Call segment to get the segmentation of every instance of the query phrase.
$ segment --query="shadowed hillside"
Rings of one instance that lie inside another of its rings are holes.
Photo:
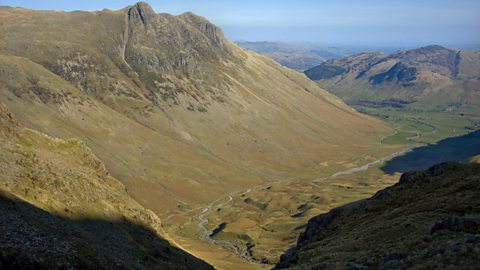
[[[480,181],[480,165],[476,163],[467,164],[450,162],[436,165],[425,171],[406,173],[401,176],[399,183],[376,193],[372,198],[349,204],[313,218],[309,221],[304,233],[299,237],[297,245],[284,254],[275,269],[428,269],[478,269],[478,261],[480,257],[480,192],[478,188]]]
[[[115,220],[87,219],[83,218],[77,219],[55,215],[34,206],[10,194],[0,192],[0,229],[2,233],[0,237],[0,269],[9,269],[212,269],[214,268],[188,254],[172,246],[149,228],[125,219]]]
[[[437,142],[437,143],[414,148],[413,150],[403,155],[394,158],[386,162],[381,168],[385,173],[392,174],[399,172],[401,173],[418,170],[425,169],[435,164],[451,160],[461,161],[480,155],[480,131],[476,131],[466,135],[448,138]]]
[[[166,240],[158,217],[150,211],[142,207],[128,195],[123,185],[110,175],[103,164],[82,141],[77,139],[61,140],[21,127],[1,103],[0,106],[0,269],[178,269],[213,269],[208,264],[173,246]]]

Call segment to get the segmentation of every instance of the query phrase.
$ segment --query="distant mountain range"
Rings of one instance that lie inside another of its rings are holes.
[[[461,51],[433,45],[416,49],[395,52],[390,54],[380,53],[363,53],[335,60],[331,60],[305,71],[307,76],[329,91],[340,97],[348,103],[355,105],[387,106],[440,111],[456,111],[460,113],[480,113],[480,51]]]
[[[254,51],[267,56],[287,67],[300,71],[304,71],[331,59],[336,59],[364,52],[379,52],[390,53],[402,49],[402,47],[388,46],[338,46],[320,45],[309,43],[290,43],[266,41],[259,41],[255,42],[247,41],[237,41],[236,44],[245,49]]]
[[[299,44],[276,42],[268,42],[270,41],[259,42],[237,41],[236,43],[242,48],[254,51],[272,58],[273,59],[283,65],[290,68],[301,71],[305,70],[320,64],[330,59],[338,58],[353,54],[354,52],[350,50],[336,47],[318,46],[307,44]]]

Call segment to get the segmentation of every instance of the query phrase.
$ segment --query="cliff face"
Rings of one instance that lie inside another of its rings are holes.
[[[284,254],[275,269],[440,269],[477,269],[477,263],[480,258],[480,193],[477,187],[480,183],[480,165],[476,163],[469,164],[455,163],[443,163],[432,167],[426,171],[407,173],[403,174],[398,184],[376,193],[372,198],[347,205],[333,210],[328,213],[312,218],[308,223],[304,233],[299,237],[297,245]]]

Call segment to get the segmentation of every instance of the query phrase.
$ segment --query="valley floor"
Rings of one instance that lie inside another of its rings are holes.
[[[378,191],[397,182],[402,171],[395,167],[399,172],[386,171],[398,159],[404,159],[410,155],[415,156],[417,149],[428,148],[435,155],[435,151],[450,154],[449,150],[456,143],[461,143],[463,136],[479,123],[480,118],[459,116],[446,113],[432,113],[402,112],[377,109],[369,112],[390,122],[395,129],[394,133],[385,136],[378,145],[369,152],[334,164],[328,164],[318,172],[318,178],[306,177],[293,177],[254,186],[245,190],[227,194],[208,205],[187,211],[172,211],[163,217],[166,232],[181,243],[182,247],[220,269],[268,269],[278,262],[281,254],[289,247],[293,246],[308,220],[312,217],[328,211],[333,208],[369,197]],[[460,139],[444,146],[440,140],[453,135]],[[424,168],[432,165],[434,161],[425,161]],[[472,151],[480,150],[468,144]],[[422,148],[411,149],[422,145],[427,145]],[[448,160],[448,156],[442,155],[443,159]],[[477,136],[475,132],[468,136]]]
[[[232,264],[237,269],[264,269],[271,268],[277,261],[286,248],[294,244],[305,223],[311,217],[343,204],[370,196],[376,191],[392,184],[398,179],[398,175],[385,176],[379,167],[383,162],[407,151],[403,146],[381,146],[376,153],[366,153],[337,165],[338,172],[331,167],[325,168],[323,172],[319,172],[319,177],[311,179],[294,177],[252,187],[248,189],[228,194],[205,207],[200,207],[186,212],[176,211],[162,217],[167,233],[182,243],[182,247],[191,253],[207,261],[219,269],[232,269]],[[221,223],[225,224],[223,229],[218,227]]]

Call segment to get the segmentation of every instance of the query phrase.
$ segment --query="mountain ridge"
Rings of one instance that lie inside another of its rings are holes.
[[[455,110],[478,109],[466,103],[476,104],[472,102],[467,102],[468,98],[476,98],[475,90],[480,76],[478,69],[480,62],[480,53],[475,51],[469,51],[449,49],[438,45],[432,45],[415,49],[400,51],[391,54],[371,53],[364,53],[342,59],[330,61],[304,72],[306,75],[349,103],[354,104],[365,101],[385,101],[392,98],[412,103],[410,107],[419,109],[423,107],[431,110],[444,110],[451,109]],[[441,103],[431,106],[428,101],[435,98],[439,99]],[[420,106],[416,107],[414,103],[419,101]],[[449,100],[442,96],[452,96]]]
[[[300,74],[279,66],[271,60],[240,48],[223,38],[222,32],[202,18],[188,13],[177,16],[155,13],[145,4],[139,4],[117,11],[77,12],[48,12],[19,9],[2,9],[0,13],[5,23],[0,30],[6,37],[0,45],[4,70],[1,81],[4,89],[1,99],[24,125],[58,137],[73,136],[82,138],[106,164],[110,171],[127,185],[130,192],[142,192],[134,182],[147,185],[154,194],[135,195],[138,200],[156,197],[154,205],[148,205],[158,212],[179,205],[184,201],[204,202],[222,191],[221,187],[210,194],[203,195],[190,192],[207,182],[221,183],[229,190],[235,190],[247,185],[260,182],[265,177],[285,177],[296,172],[314,171],[317,164],[325,160],[316,153],[323,151],[331,152],[339,159],[343,153],[355,152],[370,147],[374,139],[390,129],[375,119],[359,114]],[[337,130],[345,142],[351,141],[352,136],[360,138],[353,151],[343,147],[340,152],[330,130]],[[10,77],[11,69],[22,76],[14,82]],[[224,135],[218,139],[211,136],[212,132]],[[194,162],[186,170],[184,161]],[[134,141],[136,146],[123,143],[128,141]],[[212,180],[226,177],[231,181]],[[367,126],[379,127],[376,132]],[[153,149],[162,149],[162,155]],[[194,168],[202,168],[200,173]]]

